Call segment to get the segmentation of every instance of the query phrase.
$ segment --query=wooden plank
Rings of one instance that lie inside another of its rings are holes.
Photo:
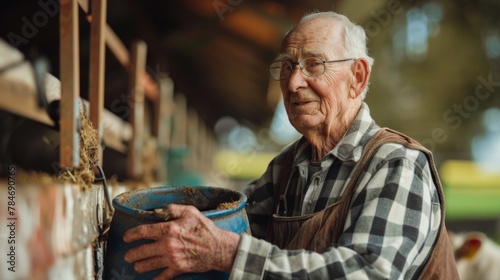
[[[38,103],[37,92],[33,74],[33,70],[30,63],[27,61],[21,65],[0,74],[0,109],[43,123],[50,126],[54,126],[54,123],[47,113],[44,107],[40,107]],[[9,56],[11,52],[7,52],[1,55]],[[45,90],[52,90],[52,88],[47,88],[46,86]],[[60,90],[60,84],[56,90]]]
[[[98,143],[100,143],[103,135],[103,124],[102,119],[104,104],[104,89],[105,67],[105,35],[104,30],[106,22],[107,6],[107,0],[92,0],[92,13],[93,19],[91,23],[90,53],[89,78],[89,84],[90,120],[98,133]],[[99,162],[102,166],[102,146],[98,144],[98,156]]]
[[[132,53],[130,79],[131,106],[131,112],[129,117],[129,121],[132,126],[132,138],[129,145],[128,162],[128,173],[129,177],[137,179],[143,174],[142,166],[142,154],[141,152],[143,144],[142,138],[144,133],[144,87],[140,82],[142,77],[144,76],[146,66],[147,44],[143,41],[135,41],[132,46]]]
[[[77,125],[79,118],[79,91],[80,87],[79,82],[79,36],[78,13],[78,5],[77,0],[69,0],[64,5],[60,5],[60,68],[61,90],[61,100],[60,109],[61,113],[60,124],[60,164],[61,168],[71,168],[79,166],[79,133],[77,129]]]

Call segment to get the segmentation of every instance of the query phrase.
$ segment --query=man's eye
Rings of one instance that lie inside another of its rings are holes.
[[[319,67],[322,66],[323,62],[322,61],[317,59],[312,59],[314,60],[310,60],[306,61],[306,67],[310,69],[313,68]]]
[[[288,62],[283,62],[281,66],[281,69],[291,69],[291,64]]]

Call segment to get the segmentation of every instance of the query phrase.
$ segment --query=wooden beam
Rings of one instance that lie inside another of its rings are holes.
[[[89,11],[89,1],[87,0],[78,0],[78,2],[80,6],[85,13],[88,13]]]
[[[110,50],[120,63],[125,69],[130,70],[130,58],[129,53],[127,49],[123,43],[109,25],[106,24],[105,33],[105,40],[106,44]]]
[[[61,113],[60,124],[60,164],[61,168],[71,168],[79,166],[79,132],[77,126],[80,112],[79,101],[79,91],[80,87],[79,80],[79,36],[78,13],[78,5],[77,0],[68,0],[66,4],[60,5],[60,58],[61,100],[60,109]]]
[[[102,146],[100,145],[103,134],[103,124],[102,119],[104,104],[104,91],[105,69],[105,35],[104,31],[106,24],[107,4],[107,0],[92,0],[92,12],[93,20],[91,23],[91,32],[90,45],[89,86],[90,120],[98,133],[98,158],[101,165],[103,160],[102,155]]]
[[[147,44],[143,41],[135,41],[132,46],[132,53],[130,77],[131,77],[130,82],[131,106],[131,113],[129,117],[129,122],[131,123],[133,132],[129,147],[128,160],[128,173],[129,177],[137,179],[143,174],[142,165],[142,152],[143,140],[142,142],[144,123],[144,87],[140,82],[145,72],[146,66]]]

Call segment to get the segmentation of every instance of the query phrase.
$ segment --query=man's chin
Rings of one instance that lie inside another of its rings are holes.
[[[298,131],[302,133],[302,131],[315,128],[319,123],[316,117],[309,115],[299,115],[289,119],[293,127],[295,127]]]

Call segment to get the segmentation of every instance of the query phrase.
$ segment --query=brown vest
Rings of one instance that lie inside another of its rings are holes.
[[[427,156],[431,169],[432,176],[438,192],[441,205],[441,223],[439,232],[429,257],[423,269],[415,274],[415,278],[422,279],[459,279],[455,261],[445,225],[445,204],[442,186],[434,163],[432,153],[413,139],[399,132],[386,128],[382,128],[372,137],[363,150],[360,161],[355,169],[340,201],[318,212],[303,216],[288,217],[273,215],[266,239],[272,243],[283,249],[304,249],[321,253],[325,252],[330,246],[337,246],[338,239],[342,233],[349,209],[351,200],[361,173],[369,163],[375,151],[382,145],[388,143],[399,143],[409,148],[421,151]],[[274,203],[274,213],[277,213],[279,199],[284,193],[290,177],[293,164],[294,152],[292,148],[285,159],[285,168],[281,175],[278,184],[278,191]]]

